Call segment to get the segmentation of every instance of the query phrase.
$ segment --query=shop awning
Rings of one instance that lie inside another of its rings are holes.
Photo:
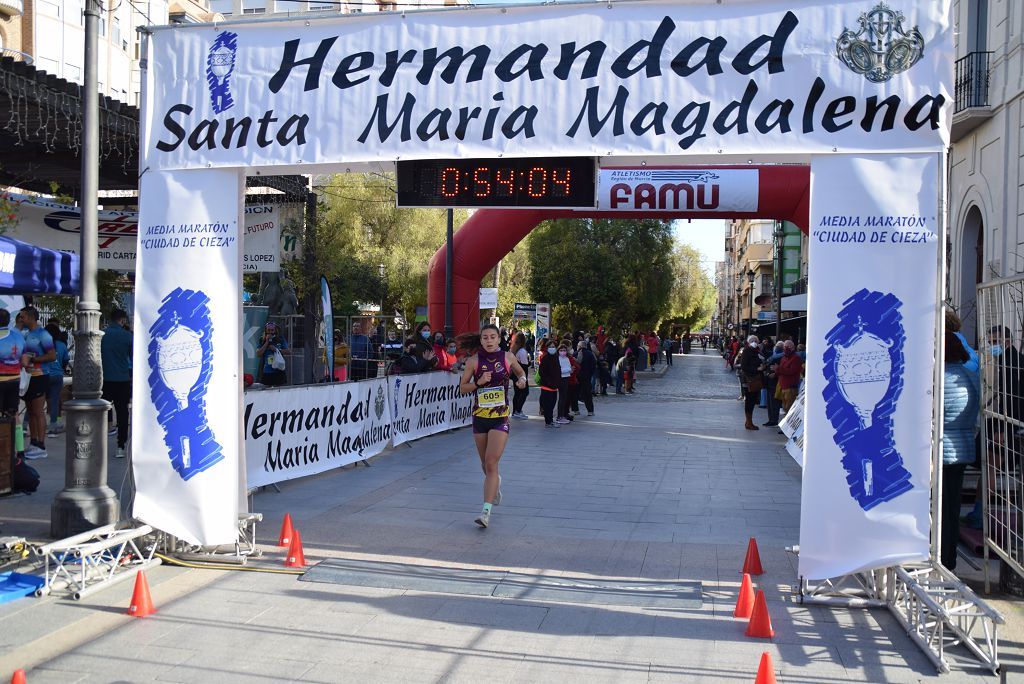
[[[80,265],[78,255],[34,246],[11,238],[0,236],[0,294],[53,294],[76,295],[80,293]]]

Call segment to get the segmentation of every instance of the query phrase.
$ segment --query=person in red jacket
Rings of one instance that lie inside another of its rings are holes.
[[[803,359],[796,353],[794,344],[790,339],[784,343],[783,356],[779,363],[776,371],[777,381],[782,396],[783,412],[787,413],[795,400],[800,382],[803,369]]]

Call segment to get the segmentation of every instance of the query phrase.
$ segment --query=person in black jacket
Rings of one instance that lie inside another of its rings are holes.
[[[589,343],[581,339],[576,357],[580,367],[578,372],[579,392],[579,398],[586,407],[588,416],[594,416],[593,387],[592,380],[597,369],[597,359]]]
[[[432,347],[422,344],[422,340],[418,340],[415,338],[410,338],[406,340],[405,351],[398,361],[400,373],[405,374],[426,372],[434,369],[437,363],[437,360]]]
[[[760,394],[763,387],[763,366],[764,360],[760,353],[760,345],[758,339],[754,334],[748,337],[746,345],[739,354],[739,361],[745,389],[745,430],[756,430],[760,429],[753,423],[753,410],[760,400]]]
[[[561,382],[561,372],[557,347],[554,342],[548,342],[538,368],[540,379],[540,405],[544,414],[545,426],[549,428],[557,428],[561,425],[554,422],[554,411],[558,398],[558,389]]]

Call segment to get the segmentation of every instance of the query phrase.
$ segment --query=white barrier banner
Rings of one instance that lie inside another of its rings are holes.
[[[431,372],[422,374],[398,375],[389,377],[389,392],[393,426],[392,437],[395,445],[450,429],[471,424],[473,395],[462,395],[459,390],[460,374],[444,372]]]
[[[940,150],[949,142],[954,56],[950,1],[876,0],[776,0],[724,3],[653,0],[624,3],[557,4],[285,19],[155,28],[149,39],[149,94],[143,110],[147,163],[154,169],[359,163],[424,158],[718,154],[809,153]]]
[[[16,204],[17,223],[5,233],[9,237],[41,247],[75,253],[80,250],[81,212],[79,208],[54,202],[41,198],[10,193],[10,200]],[[248,272],[276,272],[280,270],[282,205],[248,205],[245,210],[244,270]],[[136,269],[139,213],[132,211],[99,211],[98,216],[98,245],[97,262],[99,268],[130,272]]]
[[[325,383],[300,387],[246,392],[245,397],[244,428],[248,486],[255,487],[322,472],[377,455],[385,448],[391,437],[391,418],[387,398],[387,378],[347,383]]]
[[[802,489],[799,574],[808,580],[818,580],[927,558],[929,551],[932,415],[938,243],[939,154],[821,157],[812,160],[808,333],[806,379],[805,456]]]
[[[663,211],[667,210],[721,212],[725,211],[754,212],[758,211],[759,173],[758,169],[705,169],[662,167],[601,168],[599,175],[598,209],[606,211]]]
[[[194,544],[213,545],[233,543],[237,538],[239,480],[243,478],[240,448],[241,364],[240,343],[241,229],[244,177],[235,171],[205,170],[172,172],[149,171],[141,177],[140,192],[145,201],[141,215],[134,325],[132,425],[134,434],[133,463],[136,492],[132,516]]]

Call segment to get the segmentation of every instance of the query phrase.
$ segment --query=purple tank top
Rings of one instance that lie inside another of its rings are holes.
[[[494,352],[487,352],[481,348],[477,356],[477,368],[473,379],[478,381],[484,372],[491,371],[490,381],[481,387],[486,388],[502,388],[502,406],[480,407],[480,389],[474,404],[474,415],[485,417],[503,417],[508,415],[509,409],[504,393],[509,376],[509,371],[505,362],[505,352],[500,349]]]

